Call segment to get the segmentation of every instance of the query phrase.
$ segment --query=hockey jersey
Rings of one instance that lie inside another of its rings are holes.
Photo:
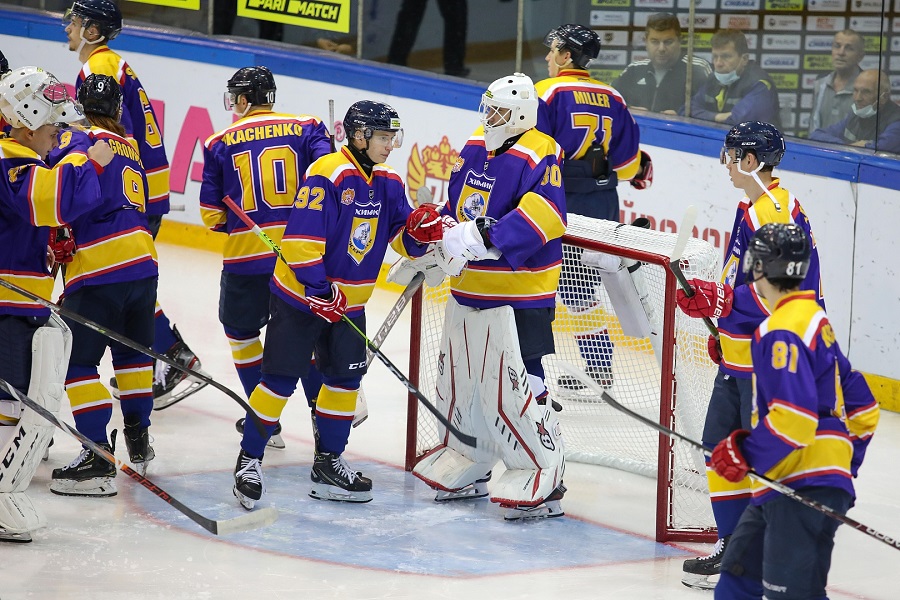
[[[764,193],[752,203],[745,197],[738,205],[734,224],[721,281],[732,286],[736,293],[731,314],[718,320],[718,326],[723,357],[720,368],[724,373],[735,377],[750,378],[753,369],[750,353],[750,340],[757,326],[768,314],[761,297],[753,292],[737,293],[746,280],[742,267],[744,252],[756,231],[765,224],[794,222],[803,229],[811,241],[812,249],[809,270],[800,287],[804,290],[813,290],[824,309],[824,300],[821,289],[820,264],[815,239],[812,234],[808,218],[796,197],[780,185],[780,180],[775,178],[768,188],[778,202],[778,209],[769,194]]]
[[[139,280],[158,276],[157,255],[144,213],[147,194],[147,182],[138,153],[132,142],[110,131],[97,127],[84,130],[74,128],[62,131],[59,136],[59,147],[51,152],[48,161],[51,165],[64,164],[83,165],[88,163],[87,150],[98,140],[106,141],[115,156],[99,177],[102,200],[100,205],[70,221],[77,249],[72,261],[65,269],[65,293],[70,294],[85,285],[100,285]]]
[[[576,69],[564,69],[557,76],[537,82],[535,86],[539,99],[537,129],[552,137],[563,149],[565,159],[582,159],[591,146],[602,145],[608,161],[620,180],[629,180],[637,173],[640,166],[639,130],[622,97],[613,87],[591,78],[586,70]]]
[[[121,122],[129,136],[135,139],[148,182],[149,194],[146,210],[148,215],[157,215],[169,213],[169,164],[157,118],[148,96],[137,76],[122,57],[105,45],[100,45],[92,52],[80,71],[76,81],[76,91],[89,74],[107,75],[116,79],[122,88],[123,98],[123,106]]]
[[[47,266],[47,250],[49,239],[49,227],[59,226],[76,219],[79,215],[100,205],[102,200],[97,170],[94,163],[62,163],[53,168],[48,167],[38,155],[12,138],[0,138],[0,206],[0,277],[43,298],[51,299],[54,283]],[[0,314],[45,317],[50,314],[48,309],[6,288],[0,288]]]
[[[508,305],[516,309],[554,307],[562,261],[562,239],[566,226],[566,204],[560,170],[561,148],[553,139],[535,129],[528,130],[507,150],[498,155],[485,151],[483,128],[479,128],[467,142],[452,169],[449,185],[449,200],[442,210],[460,222],[471,221],[482,215],[496,219],[489,233],[491,243],[502,252],[500,258],[493,260],[470,261],[460,276],[451,278],[451,292],[459,304],[478,308],[491,308]]]
[[[228,235],[224,250],[223,270],[240,274],[272,274],[277,257],[223,202],[222,198],[227,195],[242,207],[253,220],[273,241],[280,244],[286,223],[306,170],[314,161],[330,152],[330,139],[324,123],[316,117],[281,114],[268,111],[256,111],[207,139],[204,145],[204,165],[200,196],[201,216],[205,225]]]
[[[417,244],[405,231],[405,222],[412,209],[406,198],[405,186],[399,174],[385,164],[376,164],[370,176],[366,175],[348,149],[344,147],[315,161],[310,167],[289,216],[282,240],[282,253],[289,266],[282,261],[277,262],[271,285],[272,292],[300,310],[309,311],[304,301],[306,296],[329,296],[332,281],[346,294],[348,305],[347,316],[354,317],[363,314],[365,304],[372,294],[388,245],[404,257],[418,257],[425,253],[427,246]]]
[[[879,407],[860,373],[853,370],[840,350],[827,317],[812,291],[790,293],[779,301],[770,317],[760,325],[752,344],[754,375],[753,429],[742,445],[743,454],[753,469],[796,489],[815,486],[837,487],[854,495],[851,477],[855,475],[879,420]],[[779,495],[754,479],[752,503],[761,504]]]

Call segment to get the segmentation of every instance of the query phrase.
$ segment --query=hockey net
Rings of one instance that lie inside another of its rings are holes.
[[[560,385],[560,360],[585,369],[577,338],[583,340],[606,330],[613,345],[612,358],[613,384],[610,391],[619,403],[695,440],[700,440],[716,368],[707,353],[708,332],[700,320],[687,317],[675,304],[676,281],[668,266],[678,235],[571,215],[564,240],[562,284],[593,290],[589,301],[563,304],[559,293],[554,326],[556,354],[543,357],[547,385],[553,398],[565,407],[559,416],[566,445],[567,460],[607,466],[657,478],[656,536],[658,541],[714,541],[716,537],[702,454],[681,442],[676,442],[604,403],[587,389],[576,391]],[[584,266],[578,258],[588,248],[642,263],[639,270],[646,287],[645,305],[652,329],[657,333],[657,342],[626,336],[596,269]],[[410,355],[410,379],[430,398],[433,394],[445,307],[449,296],[449,282],[435,288],[424,286],[413,301]],[[422,454],[438,444],[438,430],[434,416],[419,407],[411,395],[409,411],[406,467],[410,470]],[[720,275],[719,253],[707,242],[691,237],[679,263],[686,277],[714,280]]]

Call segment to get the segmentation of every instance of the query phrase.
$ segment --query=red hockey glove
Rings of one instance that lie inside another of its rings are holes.
[[[707,346],[708,353],[712,361],[717,364],[720,364],[722,360],[722,351],[719,339],[711,334],[708,339]]]
[[[644,151],[640,151],[640,167],[637,175],[634,176],[630,182],[631,186],[639,190],[649,189],[653,182],[653,165],[649,154]]]
[[[347,310],[347,298],[336,284],[332,282],[331,287],[331,294],[330,298],[323,298],[314,296],[307,297],[309,309],[316,315],[331,323],[335,323],[341,319]]]
[[[749,474],[750,467],[743,455],[740,446],[743,439],[750,435],[749,431],[740,429],[733,432],[716,446],[711,455],[711,465],[717,474],[731,482],[739,482]]]
[[[76,245],[72,230],[68,225],[59,227],[55,227],[50,229],[48,246],[53,257],[54,262],[59,263],[71,263],[76,250]]]
[[[440,214],[438,206],[434,204],[427,203],[421,205],[412,212],[407,219],[406,224],[406,231],[417,243],[424,244],[439,241],[443,238],[444,222]]]
[[[726,317],[731,312],[733,300],[733,290],[730,285],[722,283],[705,281],[693,278],[689,283],[694,293],[690,296],[681,289],[677,290],[676,301],[679,307],[689,316],[695,318],[707,317],[712,318]]]

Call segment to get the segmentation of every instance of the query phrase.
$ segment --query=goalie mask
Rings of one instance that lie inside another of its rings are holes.
[[[504,77],[493,82],[482,96],[481,104],[479,110],[484,128],[485,147],[489,151],[495,150],[511,137],[521,134],[536,126],[537,122],[538,101],[533,82],[528,76],[521,73],[517,73]]]
[[[239,69],[226,83],[227,90],[224,95],[224,105],[227,110],[232,111],[240,96],[244,96],[248,102],[248,106],[244,113],[237,116],[243,117],[251,106],[270,105],[275,103],[276,84],[272,73],[266,66],[252,66]]]
[[[730,150],[734,150],[733,162],[738,163],[749,152],[754,154],[762,166],[766,165],[773,167],[779,164],[785,152],[785,142],[781,133],[775,126],[764,122],[754,121],[740,123],[732,128],[726,135],[724,145],[720,153],[720,161],[724,166],[728,159]]]
[[[742,267],[748,281],[754,281],[759,278],[754,276],[755,272],[768,279],[785,279],[799,282],[805,279],[811,260],[811,252],[810,241],[802,228],[793,223],[769,223],[759,229],[748,244]]]
[[[113,0],[75,0],[70,8],[65,12],[62,20],[64,26],[68,26],[74,16],[82,19],[81,28],[81,37],[84,38],[84,34],[91,26],[95,26],[101,36],[100,40],[90,43],[97,43],[103,39],[112,40],[119,34],[122,28],[122,13]]]
[[[361,132],[367,144],[375,131],[394,132],[391,144],[395,148],[400,148],[403,140],[403,130],[398,112],[387,104],[368,100],[355,102],[349,109],[343,120],[343,124],[348,140],[353,138],[357,131]]]
[[[0,112],[8,123],[14,128],[26,127],[34,131],[47,124],[64,124],[78,121],[84,118],[80,108],[69,95],[64,85],[52,74],[38,67],[29,66],[16,69],[0,79]]]
[[[582,69],[586,68],[589,62],[598,56],[601,48],[601,42],[598,34],[585,26],[577,24],[567,24],[550,31],[545,38],[544,43],[548,48],[554,49],[554,42],[557,42],[556,49],[561,52],[567,51],[571,53],[571,60],[575,66]]]
[[[91,74],[84,81],[77,94],[77,99],[84,112],[112,118],[118,121],[123,99],[121,88],[118,83],[112,76]]]

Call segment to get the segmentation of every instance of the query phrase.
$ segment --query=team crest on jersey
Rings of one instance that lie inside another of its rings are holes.
[[[459,222],[475,220],[479,216],[485,216],[489,198],[495,179],[482,174],[477,174],[471,170],[466,173],[464,184],[460,192],[460,200],[456,208],[456,218]]]
[[[461,170],[464,165],[465,160],[461,157],[457,157],[457,158],[452,168],[452,173],[457,173]]]
[[[355,198],[355,189],[350,188],[343,191],[341,197],[341,203],[345,205],[349,205],[353,203]]]
[[[539,421],[535,421],[536,429],[542,445],[550,451],[555,451],[555,445],[552,437],[549,431],[546,427],[543,420]]]
[[[348,247],[348,255],[359,265],[373,246],[377,229],[377,218],[365,218],[356,216],[353,221],[351,238]]]

